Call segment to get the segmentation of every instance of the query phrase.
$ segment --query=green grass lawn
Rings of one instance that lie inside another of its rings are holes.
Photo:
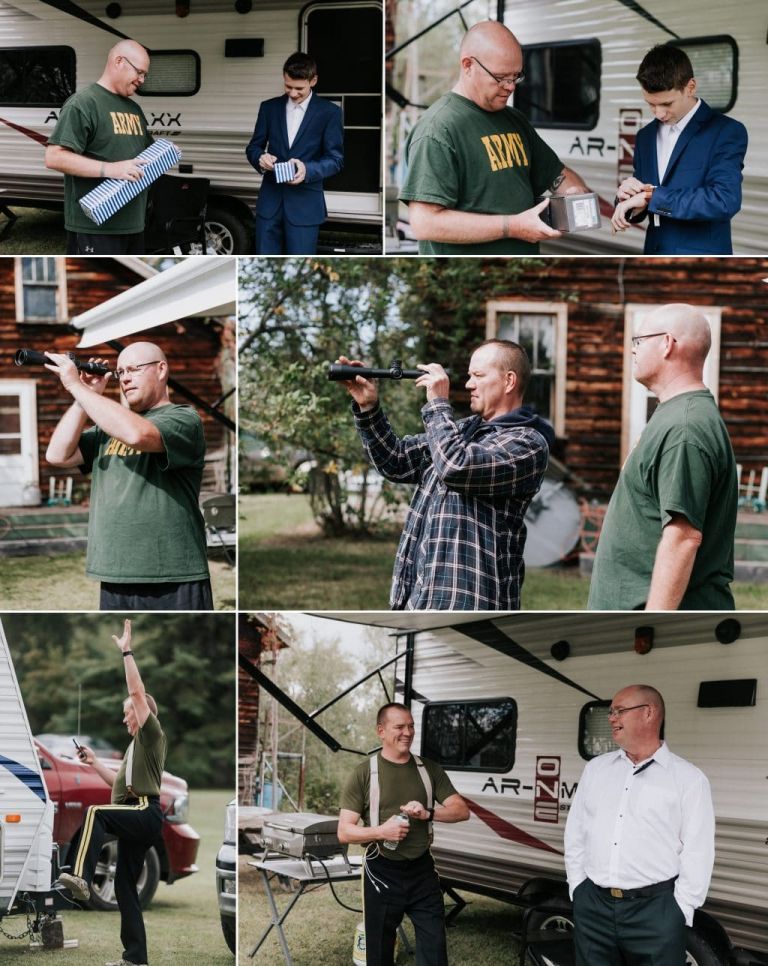
[[[288,610],[386,610],[398,533],[371,540],[352,538],[325,539],[313,521],[307,497],[300,494],[241,495],[239,509],[239,543],[240,605],[241,609]],[[527,569],[522,594],[522,608],[526,610],[582,610],[586,608],[590,581],[574,567]],[[768,585],[735,581],[733,587],[737,609],[768,609]]]
[[[64,254],[66,250],[66,233],[64,227],[63,212],[14,206],[9,207],[19,218],[6,236],[0,243],[0,254],[22,254],[37,255]],[[0,230],[5,224],[5,217],[0,215]]]
[[[221,932],[214,875],[215,857],[223,837],[225,806],[235,793],[227,790],[190,792],[190,823],[201,836],[197,863],[199,871],[169,886],[162,883],[144,915],[152,966],[188,966],[191,962],[204,966],[229,966],[234,962]],[[65,938],[79,940],[79,948],[56,951],[31,953],[23,940],[11,941],[0,934],[0,962],[18,965],[44,960],[54,966],[93,966],[118,959],[122,950],[119,938],[119,914],[75,909],[62,912]],[[23,930],[25,923],[16,916],[3,921],[3,928],[14,936]]]
[[[35,611],[74,610],[79,611],[98,610],[99,584],[85,576],[85,552],[50,556],[6,557],[1,560],[3,579],[2,601],[5,609]],[[215,610],[233,610],[235,606],[236,586],[236,570],[224,562],[215,560],[210,563]]]
[[[304,892],[284,923],[284,927],[289,948],[295,966],[345,966],[352,963],[353,943],[357,923],[363,920],[362,914],[346,910],[336,902],[329,888],[323,885]],[[458,916],[447,932],[449,961],[460,966],[519,966],[518,944],[511,936],[512,927],[518,923],[518,913],[513,907],[492,899],[463,893],[469,904]],[[241,966],[255,962],[267,966],[280,966],[284,961],[274,928],[254,959],[247,956],[269,923],[268,903],[262,887],[260,873],[247,864],[247,857],[241,857],[239,867],[239,934],[238,961]],[[360,883],[343,883],[334,886],[342,902],[356,909],[361,909]],[[278,891],[277,904],[282,913],[292,897],[290,893]],[[401,966],[415,962],[401,949],[396,961]],[[410,921],[405,919],[405,932],[412,946],[415,937]]]

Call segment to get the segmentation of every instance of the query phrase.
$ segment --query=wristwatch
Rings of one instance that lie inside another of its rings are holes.
[[[428,816],[427,821],[431,823],[434,819],[435,808],[433,807],[428,809],[427,808]]]

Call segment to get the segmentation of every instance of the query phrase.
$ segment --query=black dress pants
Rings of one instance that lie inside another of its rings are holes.
[[[414,924],[416,944],[416,966],[448,966],[445,924],[445,912],[442,891],[431,853],[428,851],[415,860],[398,860],[379,857],[365,862],[374,880],[364,871],[363,879],[366,949],[366,966],[393,966],[397,928],[406,913]]]

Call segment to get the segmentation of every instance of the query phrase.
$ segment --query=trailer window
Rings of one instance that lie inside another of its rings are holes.
[[[200,90],[200,58],[198,52],[191,50],[162,50],[152,51],[148,77],[136,93],[142,96],[192,96]]]
[[[422,755],[454,770],[474,770],[508,772],[514,765],[516,737],[517,705],[510,697],[485,701],[430,703],[425,707],[422,719]]]
[[[697,84],[697,93],[714,109],[721,112],[728,112],[735,103],[737,95],[738,65],[738,47],[733,37],[726,35],[677,40],[668,44],[682,50],[689,56]]]
[[[0,106],[11,106],[61,107],[65,101],[75,91],[76,73],[76,60],[74,48],[65,46],[0,48]]]
[[[523,45],[525,79],[514,92],[514,105],[538,128],[561,128],[591,130],[597,125],[599,117],[601,66],[601,45],[599,40],[592,39],[546,44]]]
[[[586,704],[581,710],[579,724],[578,748],[582,758],[589,760],[597,756],[616,749],[616,745],[613,740],[608,715],[609,701],[596,701]]]

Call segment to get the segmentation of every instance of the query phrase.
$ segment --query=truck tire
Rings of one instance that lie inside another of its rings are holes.
[[[569,903],[554,897],[543,902],[530,914],[527,929],[529,933],[546,930],[552,930],[570,935],[573,931],[573,913],[564,913],[558,910]]]
[[[687,927],[686,934],[686,953],[685,966],[727,966],[729,960],[721,957],[704,937],[693,929]]]
[[[236,920],[234,917],[221,915],[220,918],[222,931],[228,947],[234,956],[236,950]]]
[[[100,911],[114,911],[118,909],[114,890],[115,868],[117,853],[117,840],[112,840],[105,843],[100,854],[91,888],[91,897],[85,905],[89,908]],[[152,848],[146,853],[144,863],[137,884],[141,908],[146,908],[156,892],[160,878],[160,862],[156,849]]]
[[[208,204],[205,222],[206,243],[208,251],[215,254],[234,255],[244,255],[250,253],[253,239],[248,237],[248,230],[236,213],[215,201]]]

